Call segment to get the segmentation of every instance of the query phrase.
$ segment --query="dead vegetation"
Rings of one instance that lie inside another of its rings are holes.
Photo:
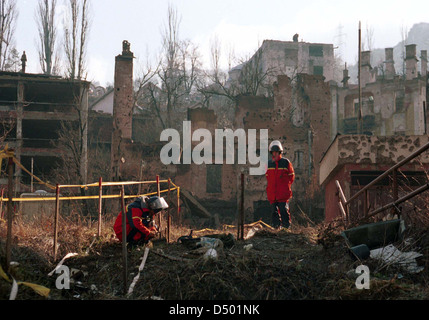
[[[429,237],[421,238],[421,251],[424,255],[425,271],[416,275],[408,275],[393,267],[377,270],[378,262],[370,260],[364,262],[378,272],[371,275],[371,290],[359,290],[354,286],[357,275],[352,273],[360,263],[352,259],[336,227],[323,225],[312,227],[293,226],[291,231],[274,231],[257,225],[256,233],[247,240],[228,242],[218,250],[219,257],[215,260],[203,258],[204,251],[176,241],[179,237],[189,235],[190,229],[173,227],[170,244],[158,239],[153,242],[144,268],[131,296],[127,297],[123,293],[121,245],[116,239],[111,228],[114,216],[104,223],[102,238],[96,238],[97,226],[88,220],[64,218],[60,221],[59,242],[59,258],[73,251],[78,254],[64,262],[73,272],[70,290],[58,290],[55,286],[56,274],[49,278],[48,273],[53,270],[58,262],[52,261],[52,226],[48,223],[15,221],[14,226],[14,243],[12,257],[20,265],[12,267],[9,274],[18,280],[31,282],[51,288],[50,299],[76,299],[91,300],[130,299],[231,300],[329,299],[427,299],[429,295],[427,288]],[[144,252],[142,247],[129,249],[128,264],[128,287],[136,274]],[[17,299],[45,299],[28,288],[20,287]],[[10,284],[0,278],[0,299],[8,299],[11,288]],[[207,230],[203,232],[194,232],[194,237],[209,236],[214,233],[231,233],[235,236],[235,230]],[[2,240],[7,232],[3,222],[0,228]]]

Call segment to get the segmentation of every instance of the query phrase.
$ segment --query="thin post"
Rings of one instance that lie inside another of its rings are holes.
[[[121,185],[121,199],[122,221],[122,247],[123,269],[123,274],[124,290],[124,294],[128,293],[127,292],[127,243],[126,236],[127,238],[126,227],[126,211],[124,193],[124,187],[125,186]]]
[[[241,197],[240,210],[240,214],[241,236],[240,234],[242,241],[244,238],[244,173],[241,173]]]
[[[143,166],[144,162],[145,161],[141,160],[140,170],[139,181],[141,182],[143,179]],[[138,187],[138,195],[142,194],[141,193],[141,190],[142,184],[139,184]]]
[[[4,192],[4,188],[2,188],[1,191],[0,207],[0,219],[3,219],[4,218],[3,209],[3,202]]]
[[[59,210],[59,202],[60,188],[58,183],[56,186],[56,200],[55,207],[54,226],[54,242],[53,246],[54,261],[56,260],[57,256],[57,252],[58,230]]]
[[[7,228],[6,251],[6,267],[7,271],[9,271],[11,259],[11,250],[12,238],[13,206],[12,197],[13,199],[13,158],[9,156],[8,167],[8,193],[7,216]]]
[[[362,120],[362,97],[361,76],[361,27],[361,21],[359,21],[358,40],[359,49],[358,52],[358,79],[359,99],[359,107],[358,114],[357,129],[357,133],[359,134],[363,133],[361,132]]]
[[[368,189],[366,189],[364,193],[364,204],[363,202],[364,208],[364,217],[367,217],[368,213]]]
[[[102,217],[102,177],[100,177],[99,180],[99,191],[98,208],[98,237],[102,236],[101,235]]]
[[[181,222],[180,207],[180,187],[178,187],[177,190],[177,204],[176,202],[177,208],[177,219],[180,226],[182,222],[182,220]]]
[[[170,209],[171,197],[170,193],[171,185],[171,180],[172,179],[168,178],[168,200],[169,206],[167,209],[167,245],[170,241],[170,226],[171,222]]]
[[[34,164],[34,159],[32,156],[31,161],[31,193],[33,193],[33,180],[34,170],[33,172]]]
[[[157,215],[158,219],[158,227],[160,232],[159,233],[159,237],[161,240],[162,235],[162,231],[161,227],[162,221],[162,216],[161,218],[162,213],[161,212]],[[159,197],[161,196],[160,191],[160,179],[158,174],[156,177],[157,192],[157,196]]]

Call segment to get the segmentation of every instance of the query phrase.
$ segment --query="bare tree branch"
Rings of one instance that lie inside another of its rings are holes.
[[[0,0],[0,70],[6,70],[11,51],[13,49],[15,28],[18,15],[18,13],[15,0]]]
[[[67,61],[67,77],[71,79],[86,79],[86,68],[85,64],[87,44],[90,26],[90,17],[89,13],[90,5],[90,0],[68,0],[69,4],[68,9],[68,15],[64,24],[64,49]]]
[[[38,27],[39,39],[38,52],[39,50],[39,59],[43,74],[53,74],[56,69],[56,60],[55,47],[57,34],[57,30],[55,22],[57,0],[39,0],[38,6],[36,10],[36,22]]]

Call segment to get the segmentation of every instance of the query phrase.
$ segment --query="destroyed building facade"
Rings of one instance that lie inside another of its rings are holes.
[[[4,125],[9,122],[13,128],[4,140],[8,147],[14,149],[16,158],[27,168],[31,168],[31,158],[34,162],[34,175],[39,176],[49,175],[50,170],[60,162],[58,155],[65,151],[56,148],[54,143],[58,138],[58,133],[61,129],[61,122],[82,123],[84,128],[82,137],[83,147],[80,160],[80,171],[84,180],[87,169],[88,106],[88,92],[90,83],[86,81],[70,80],[55,76],[17,72],[0,72],[0,118]],[[20,192],[29,190],[30,177],[22,171],[21,167],[15,166],[15,191]],[[1,184],[6,184],[6,180],[2,177]]]
[[[421,135],[427,133],[428,117],[426,110],[427,92],[427,52],[423,50],[421,54],[421,69],[418,73],[417,66],[416,45],[406,45],[406,56],[405,60],[406,70],[406,75],[399,75],[395,73],[392,48],[385,48],[385,54],[384,69],[373,68],[370,63],[371,57],[371,51],[362,52],[361,75],[363,128],[361,133],[380,136],[399,135]],[[332,115],[331,140],[337,133],[348,134],[358,134],[359,89],[357,84],[349,84],[348,70],[344,70],[344,77],[341,86],[331,83],[332,105],[331,111]]]

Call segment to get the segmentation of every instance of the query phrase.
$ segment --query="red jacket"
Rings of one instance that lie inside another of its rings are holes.
[[[268,165],[267,172],[266,170],[267,186],[266,190],[268,200],[271,204],[277,202],[287,202],[292,196],[291,184],[294,182],[295,176],[294,170],[292,164],[287,158],[281,158],[277,161],[269,160]]]
[[[133,228],[130,224],[127,216],[126,222],[127,222],[126,226],[127,238],[132,238],[135,242],[143,237],[144,240],[149,240],[149,235],[152,230],[156,230],[155,226],[148,226],[151,219],[149,215],[150,211],[145,208],[142,209],[139,204],[132,203],[126,208],[130,215],[131,213]],[[113,228],[115,232],[118,239],[122,242],[122,212],[120,212],[116,220]],[[127,242],[131,240],[132,239],[127,239]]]

